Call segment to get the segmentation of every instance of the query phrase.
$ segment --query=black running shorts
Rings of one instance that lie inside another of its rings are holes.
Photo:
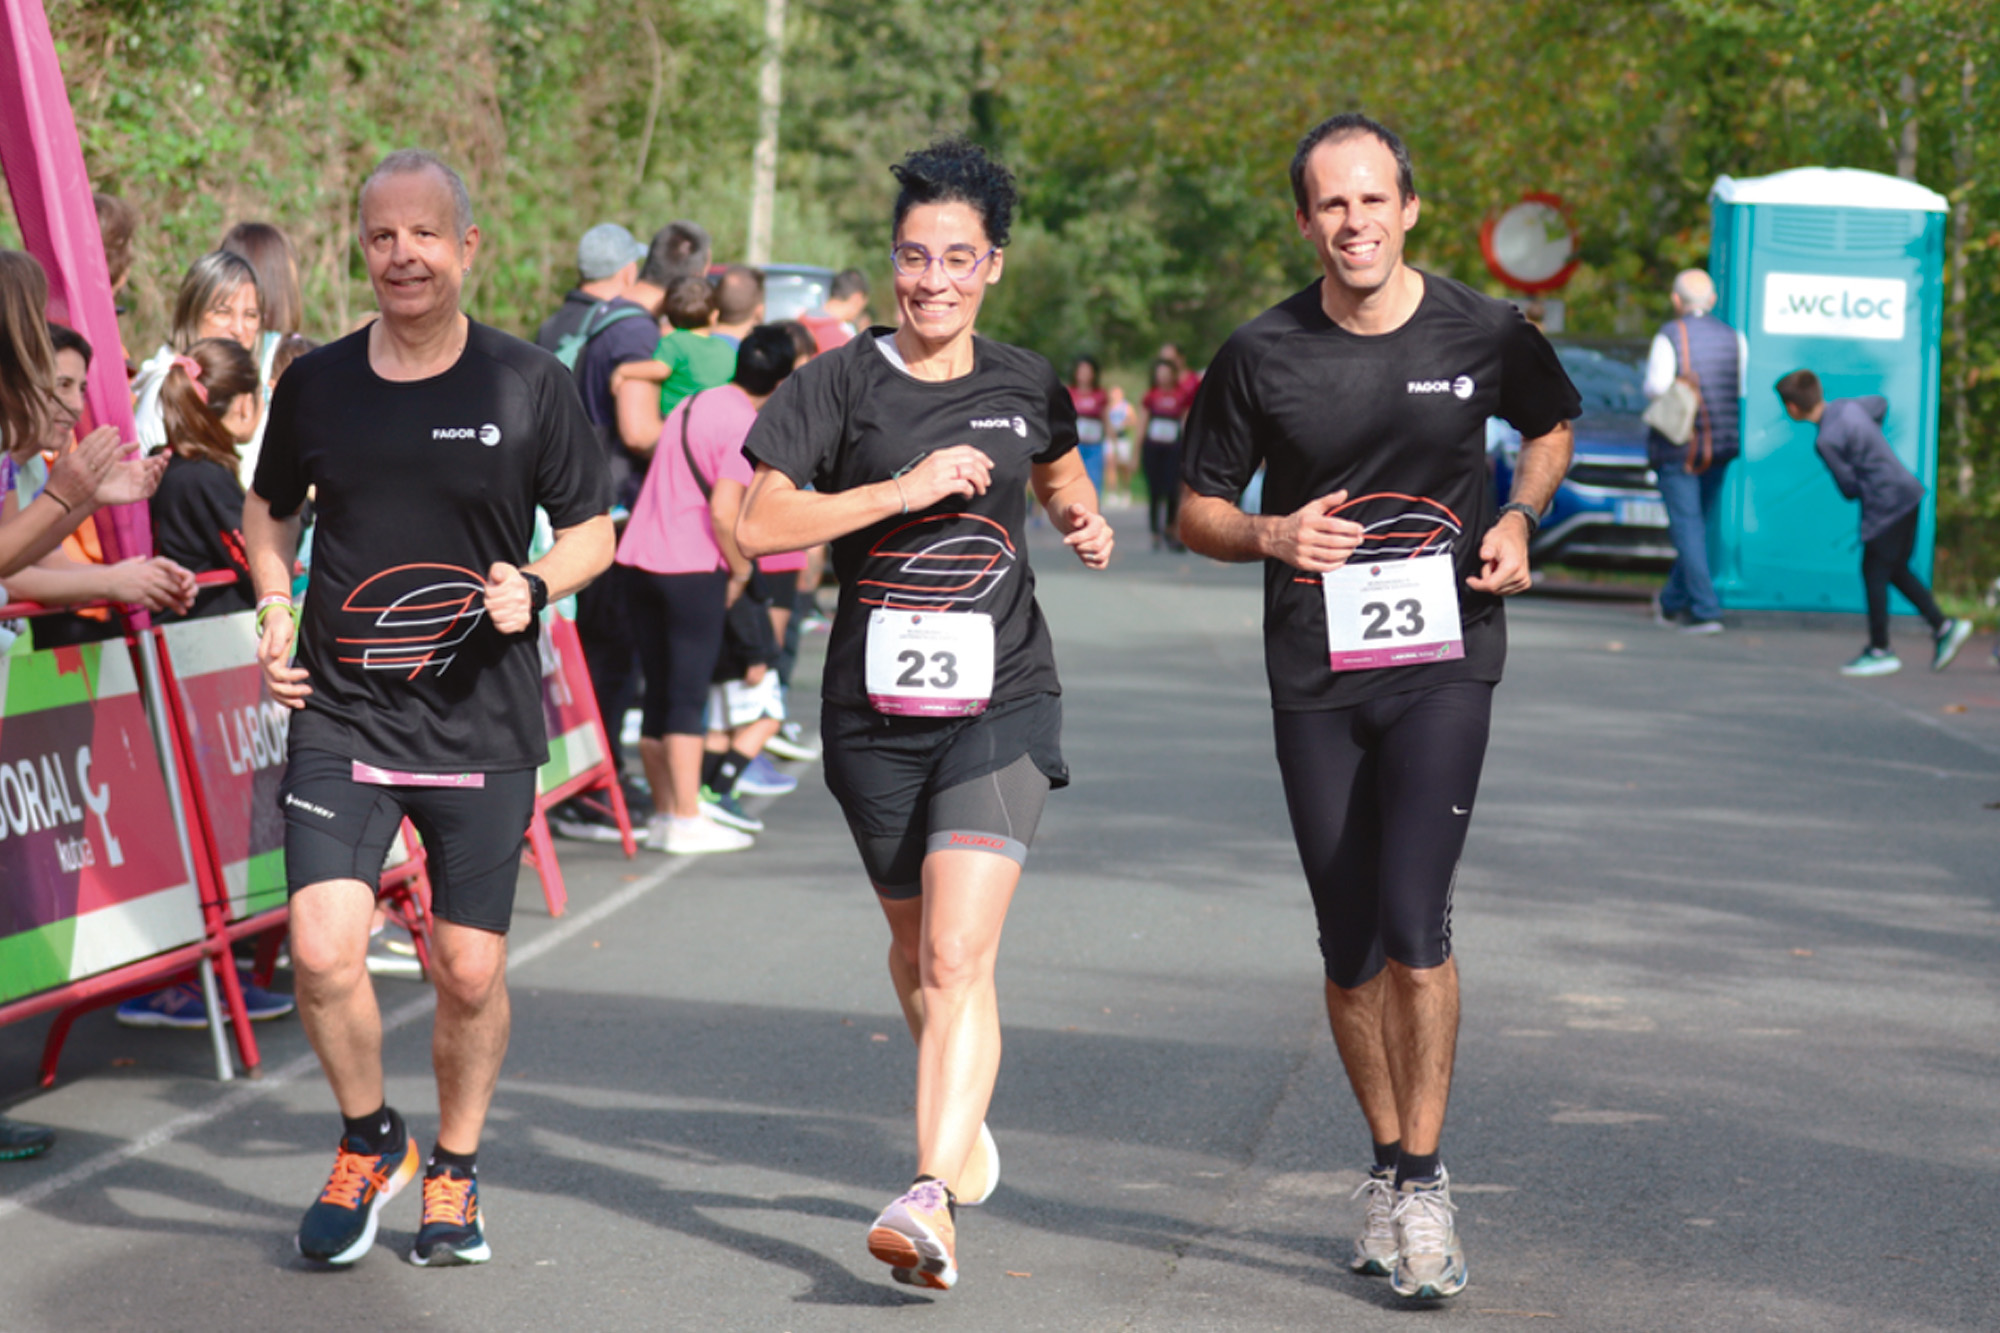
[[[870,710],[827,705],[821,713],[827,786],[841,806],[876,892],[893,900],[920,895],[923,859],[934,850],[970,850],[995,853],[1024,863],[1049,789],[1066,786],[1070,777],[1060,754],[1061,707],[1058,695],[1043,693],[1001,703],[976,716],[964,718],[893,717]]]
[[[309,884],[352,879],[378,889],[383,862],[402,820],[407,816],[420,834],[426,853],[434,916],[451,923],[505,934],[509,928],[522,845],[536,797],[536,771],[531,769],[485,774],[483,788],[445,788],[372,785],[353,780],[353,760],[324,751],[298,748],[291,753],[279,797],[286,819],[285,855],[289,893],[295,894]]]
[[[1347,709],[1274,713],[1277,754],[1293,828],[1315,909],[1327,977],[1345,990],[1359,986],[1378,974],[1389,959],[1415,969],[1441,966],[1451,955],[1452,893],[1487,746],[1493,685],[1463,680],[1371,699]]]

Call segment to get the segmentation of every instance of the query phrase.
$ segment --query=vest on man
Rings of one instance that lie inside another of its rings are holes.
[[[1738,335],[1731,327],[1709,314],[1678,317],[1662,327],[1661,333],[1674,351],[1677,376],[1692,373],[1698,384],[1702,404],[1691,445],[1707,436],[1711,466],[1720,467],[1740,452],[1739,405],[1740,395]],[[1648,430],[1649,463],[1655,468],[1685,466],[1686,446],[1675,446],[1657,431]],[[1684,364],[1681,331],[1684,327],[1688,341]]]

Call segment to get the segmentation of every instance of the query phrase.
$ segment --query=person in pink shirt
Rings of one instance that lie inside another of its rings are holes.
[[[753,844],[748,834],[720,823],[702,810],[700,792],[710,683],[722,647],[726,612],[747,586],[752,566],[733,540],[734,517],[753,473],[741,449],[762,403],[793,368],[796,349],[784,329],[767,326],[752,330],[743,340],[733,381],[686,398],[666,417],[650,468],[615,558],[638,572],[632,615],[645,681],[640,750],[655,805],[645,844],[675,855],[741,850]]]

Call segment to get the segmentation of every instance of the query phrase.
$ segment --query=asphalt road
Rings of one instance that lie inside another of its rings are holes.
[[[329,1166],[338,1124],[295,1019],[263,1025],[264,1076],[214,1083],[204,1034],[125,1031],[104,1011],[79,1023],[54,1091],[28,1096],[43,1024],[0,1030],[0,1099],[63,1135],[48,1158],[0,1166],[0,1329],[995,1329],[1462,1329],[1989,1330],[2000,1324],[1989,1238],[2000,1215],[1995,964],[2000,957],[2000,679],[1981,639],[1950,672],[1850,683],[1833,671],[1861,642],[1859,620],[1750,617],[1713,640],[1657,631],[1641,604],[1531,597],[1512,608],[1512,659],[1455,907],[1466,1012],[1446,1143],[1473,1280],[1456,1301],[1416,1311],[1343,1267],[1367,1139],[1325,1034],[1313,927],[1270,762],[1255,571],[1142,551],[1127,547],[1111,573],[1094,577],[1037,551],[1066,685],[1072,788],[1053,798],[1002,948],[1005,1065],[991,1115],[1005,1174],[990,1204],[961,1214],[960,1286],[944,1296],[897,1288],[863,1249],[866,1224],[910,1173],[913,1056],[883,971],[886,934],[818,773],[765,811],[772,830],[752,853],[691,863],[566,846],[571,913],[552,921],[524,873],[514,941],[515,1035],[481,1160],[494,1261],[481,1269],[419,1270],[400,1260],[417,1222],[413,1197],[391,1205],[379,1247],[349,1272],[310,1272],[293,1255],[292,1232]],[[425,988],[383,981],[391,1096],[427,1142],[435,1127]]]

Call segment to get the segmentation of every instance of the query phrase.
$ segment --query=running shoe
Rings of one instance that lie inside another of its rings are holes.
[[[482,1215],[479,1207],[477,1179],[450,1167],[441,1167],[424,1179],[422,1222],[408,1259],[417,1266],[446,1266],[486,1262],[492,1254],[484,1236]]]
[[[1413,1299],[1434,1300],[1454,1296],[1466,1287],[1468,1272],[1462,1245],[1456,1235],[1447,1173],[1441,1168],[1435,1181],[1405,1181],[1397,1193],[1393,1214],[1397,1253],[1391,1281],[1392,1288],[1398,1295]]]
[[[977,1139],[961,1172],[959,1180],[960,1189],[955,1198],[960,1206],[978,1206],[990,1198],[1000,1179],[1000,1162],[996,1144],[987,1125],[982,1121]]]
[[[693,817],[657,816],[649,824],[646,846],[650,849],[673,855],[695,855],[740,851],[753,846],[755,841],[750,835],[718,823],[701,814]]]
[[[1356,1273],[1374,1276],[1386,1276],[1392,1274],[1398,1259],[1397,1229],[1393,1218],[1397,1202],[1393,1169],[1373,1168],[1351,1197],[1365,1199],[1363,1232],[1354,1242],[1354,1254],[1349,1268]]]
[[[1721,620],[1692,620],[1679,627],[1679,632],[1688,635],[1710,635],[1722,633],[1725,628]]]
[[[550,810],[548,817],[549,830],[557,837],[575,841],[617,843],[623,839],[614,819],[577,802],[566,802]]]
[[[1958,618],[1948,618],[1936,636],[1932,666],[1932,671],[1942,671],[1948,666],[1974,631],[1971,622]]]
[[[0,1160],[19,1160],[34,1157],[46,1151],[53,1145],[56,1136],[54,1130],[41,1126],[24,1123],[0,1115]]]
[[[870,1228],[868,1250],[877,1259],[891,1266],[891,1277],[899,1283],[948,1291],[956,1281],[955,1253],[955,1201],[943,1182],[928,1178],[918,1182],[884,1209]]]
[[[1869,677],[1893,674],[1901,669],[1900,660],[1889,650],[1870,647],[1839,669],[1842,675],[1852,677]]]
[[[200,1029],[208,1026],[208,1013],[200,986],[192,981],[126,1001],[117,1007],[115,1018],[122,1025],[138,1028]],[[247,973],[238,972],[247,1016],[253,1021],[267,1021],[291,1014],[296,1006],[292,996],[267,990],[252,983]],[[224,1022],[233,1021],[225,1006]]]
[[[736,791],[755,796],[759,795],[782,796],[795,791],[799,785],[798,779],[779,770],[768,757],[760,753],[751,760],[738,779]]]
[[[295,1242],[300,1254],[307,1259],[333,1265],[349,1265],[363,1256],[374,1244],[380,1210],[418,1174],[420,1161],[416,1144],[406,1133],[402,1144],[378,1155],[352,1151],[343,1138],[330,1179],[315,1203],[305,1213]]]
[[[415,943],[407,929],[393,923],[387,923],[369,937],[365,961],[366,970],[373,975],[416,978],[422,974],[422,967],[416,953]]]
[[[726,795],[719,793],[704,784],[700,791],[699,807],[701,814],[716,822],[746,833],[758,833],[764,830],[764,823],[744,810],[740,799],[733,792]]]
[[[806,762],[817,760],[822,752],[798,722],[788,721],[781,726],[780,731],[769,740],[764,747],[767,752],[783,760]]]

